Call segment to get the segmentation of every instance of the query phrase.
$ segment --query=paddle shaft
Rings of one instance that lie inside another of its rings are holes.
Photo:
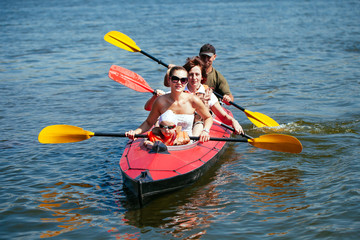
[[[227,125],[215,119],[212,119],[219,124],[227,129],[231,130],[231,131],[235,132],[235,129],[234,128]],[[245,134],[242,134],[240,135],[248,139],[252,139],[254,138],[250,136],[244,133]]]
[[[94,136],[111,137],[125,137],[127,136],[123,133],[108,133],[96,132],[95,131]],[[218,141],[235,142],[248,142],[248,140],[244,139],[225,138],[224,138],[210,138],[209,142],[210,141]],[[148,138],[148,136],[146,135],[141,134],[137,134],[133,137],[138,138]],[[190,136],[188,137],[192,140],[199,140],[200,138],[201,137]]]
[[[270,127],[275,127],[280,125],[276,122],[276,121],[269,117],[261,113],[256,112],[252,112],[248,110],[247,110],[231,101],[228,102],[245,113],[248,118],[255,126],[260,127],[265,127],[263,126]],[[213,92],[217,97],[222,98],[223,98],[223,96],[216,92]]]
[[[162,65],[167,68],[168,68],[168,64],[167,64],[153,56],[142,50],[139,52],[146,56],[157,62],[157,63]],[[239,109],[244,112],[245,110],[244,108],[231,101],[229,103]],[[216,92],[213,92],[217,97],[221,98],[224,97],[220,94]],[[155,92],[152,93],[155,94]]]
[[[139,52],[167,68],[168,68],[168,64],[165,63],[144,51],[139,48],[133,40],[124,34],[116,31],[112,31],[105,35],[104,39],[110,43],[116,46],[124,49],[131,52]],[[280,126],[276,121],[265,115],[260,113],[253,113],[230,101],[229,103],[237,108],[241,110],[246,114],[250,121],[254,123],[258,127],[265,127],[263,126],[271,127]],[[125,84],[125,86],[132,88],[134,86]],[[143,85],[139,83],[138,85]],[[109,76],[110,78],[110,72]],[[122,83],[124,82],[119,82]]]
[[[229,103],[239,109],[244,112],[246,110],[244,108],[238,105],[231,101],[229,101]],[[224,97],[222,95],[218,93],[213,91],[214,94],[218,97],[222,99]]]
[[[231,101],[229,101],[230,104],[242,111],[249,117],[247,118],[254,118],[263,124],[267,126],[271,126],[273,125],[270,125],[260,119],[258,119],[254,116],[249,116],[249,112],[247,112],[245,108],[242,107]],[[167,68],[168,68],[168,64],[165,63],[151,55],[142,50],[140,52],[151,59],[164,66]],[[222,95],[218,93],[213,91],[214,94],[218,97],[222,99],[223,97]],[[279,126],[274,120],[270,119],[276,123],[274,126]],[[269,118],[268,116],[264,115],[264,117]],[[253,122],[254,124],[258,126],[257,124]],[[155,95],[155,92],[152,93]]]
[[[268,126],[269,127],[279,126],[279,124],[274,120],[267,116],[263,114],[262,113],[260,118],[259,114],[261,113],[256,114],[249,111],[242,107],[231,101],[229,101],[229,103],[240,110],[244,112],[251,122],[258,127]],[[146,56],[168,68],[168,64],[165,63],[160,60],[141,50],[140,52]],[[212,92],[218,97],[222,99],[223,97],[222,95],[214,91]]]
[[[149,54],[142,50],[139,52],[146,56],[157,62],[157,63],[162,65],[167,68],[168,68],[168,64],[167,64],[153,56]],[[244,108],[238,105],[231,101],[229,103],[236,107],[242,111],[244,112],[245,110]],[[215,92],[213,92],[216,96],[221,98],[224,97],[220,94]],[[155,92],[154,93],[155,95]]]
[[[168,65],[162,61],[154,57],[146,52],[142,50],[139,52],[146,56],[157,62],[157,63],[162,65],[167,68],[168,68]]]
[[[126,137],[126,133],[102,133],[100,132],[96,133],[89,131],[83,129],[79,127],[68,125],[51,125],[53,126],[48,126],[41,130],[38,137],[39,142],[45,144],[71,143],[83,141],[91,138],[95,136],[114,137]],[[302,150],[302,146],[299,140],[293,137],[287,135],[275,134],[269,134],[267,135],[263,135],[258,138],[245,139],[225,138],[210,138],[210,141],[217,141],[240,142],[247,142],[256,147],[269,150],[276,151],[292,153],[300,153]],[[137,138],[148,138],[147,134],[138,134],[134,136]],[[199,137],[192,136],[190,139],[195,140],[200,140]]]

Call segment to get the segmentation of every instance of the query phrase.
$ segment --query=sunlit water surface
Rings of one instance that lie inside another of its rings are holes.
[[[2,128],[0,140],[1,162],[0,217],[0,237],[6,239],[227,239],[355,239],[360,237],[359,125],[360,113],[359,95],[360,61],[360,1],[187,1],[180,3],[165,1],[40,1],[2,0],[0,10],[0,88],[1,94],[0,123]],[[144,120],[148,113],[143,110],[144,103],[152,94],[135,92],[107,78],[110,65],[116,64],[134,71],[144,77],[151,87],[164,89],[162,79],[166,69],[140,54],[127,52],[104,41],[103,36],[113,29],[127,34],[145,51],[168,63],[183,64],[186,58],[197,54],[201,45],[210,41],[216,48],[218,56],[214,64],[228,80],[237,103],[249,110],[264,113],[282,124],[278,129],[256,129],[241,111],[228,105],[249,135],[256,136],[274,132],[296,136],[304,146],[302,154],[289,154],[263,150],[244,143],[231,144],[219,162],[197,183],[185,189],[161,197],[140,209],[124,191],[118,163],[127,140],[122,138],[96,138],[76,143],[53,145],[41,145],[36,138],[42,127],[55,124],[75,125],[91,131],[121,132],[135,128]]]

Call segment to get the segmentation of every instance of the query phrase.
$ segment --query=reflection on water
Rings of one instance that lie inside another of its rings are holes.
[[[58,223],[57,227],[60,230],[49,230],[39,236],[42,238],[47,238],[57,236],[63,233],[68,232],[75,230],[79,228],[84,224],[92,222],[92,214],[81,214],[82,210],[83,210],[89,207],[83,204],[83,202],[87,197],[84,193],[74,190],[74,187],[89,188],[93,188],[93,186],[88,184],[76,183],[65,184],[62,182],[58,182],[60,183],[56,183],[54,187],[61,186],[61,189],[65,190],[65,192],[61,191],[54,191],[54,189],[46,190],[42,192],[42,200],[39,201],[43,202],[37,206],[43,209],[52,212],[53,217],[49,218],[41,218],[42,222],[53,223]]]
[[[166,230],[162,233],[177,238],[190,238],[188,239],[198,238],[206,233],[206,229],[210,224],[216,213],[214,209],[221,210],[216,206],[220,205],[219,193],[213,184],[211,184],[205,187],[201,186],[190,187],[181,191],[170,194],[155,200],[143,208],[140,209],[127,211],[125,214],[126,223],[141,228],[154,227]]]
[[[174,238],[191,239],[198,239],[206,233],[206,230],[218,215],[227,215],[222,210],[227,199],[223,197],[217,188],[219,184],[225,184],[222,180],[218,180],[219,176],[218,172],[225,160],[229,163],[236,160],[234,156],[238,156],[234,151],[234,145],[229,145],[219,161],[196,183],[186,188],[163,196],[154,200],[144,207],[139,209],[134,209],[126,211],[124,217],[127,224],[141,228],[153,227],[165,230],[162,234],[170,235]]]
[[[283,221],[294,215],[299,211],[309,208],[309,204],[305,204],[306,191],[301,180],[302,172],[296,168],[278,169],[266,171],[254,171],[251,176],[245,173],[242,175],[235,174],[234,168],[234,164],[241,162],[242,156],[239,154],[233,154],[233,145],[224,153],[223,157],[231,157],[220,163],[198,183],[185,189],[167,195],[157,199],[140,209],[134,209],[126,211],[124,215],[125,223],[150,232],[155,228],[163,229],[162,233],[165,237],[187,239],[200,239],[211,229],[217,224],[223,224],[224,221],[233,221],[233,214],[241,215],[242,210],[244,215],[247,212],[257,215],[252,221],[269,222],[270,225],[274,222]],[[223,189],[238,183],[244,183],[247,187],[236,193],[237,197],[228,194],[227,190],[223,191]],[[280,236],[288,234],[288,230],[284,231],[277,228],[272,228],[266,234],[269,236],[275,235]],[[230,205],[234,207],[233,211],[226,210]],[[242,209],[242,205],[249,206]]]
[[[190,238],[197,239],[206,234],[206,230],[218,215],[225,215],[229,213],[223,213],[224,204],[227,200],[217,188],[219,185],[227,183],[226,180],[219,178],[218,173],[220,167],[226,162],[228,164],[239,159],[241,155],[236,153],[234,144],[230,144],[220,159],[198,182],[184,189],[160,197],[151,202],[143,208],[139,208],[139,206],[133,202],[130,196],[125,197],[124,189],[119,190],[119,185],[112,189],[111,194],[114,201],[111,203],[105,203],[104,196],[99,196],[101,202],[109,207],[110,211],[113,212],[118,220],[117,225],[109,226],[103,226],[103,223],[109,221],[96,214],[94,207],[98,208],[99,204],[92,194],[94,190],[97,191],[99,186],[83,183],[69,183],[59,182],[49,186],[46,190],[42,191],[38,206],[44,211],[47,216],[41,218],[47,229],[40,234],[40,238],[49,238],[59,236],[66,233],[73,232],[79,232],[79,229],[91,227],[95,226],[105,228],[107,233],[116,239],[137,239],[141,233],[137,232],[120,230],[126,225],[141,228],[158,228],[162,229],[165,236],[171,236],[175,238]]]
[[[310,205],[303,204],[306,196],[305,191],[306,191],[302,186],[302,180],[300,180],[301,173],[298,169],[292,168],[291,169],[277,170],[269,172],[254,172],[252,176],[246,179],[245,182],[250,188],[249,193],[251,197],[251,202],[253,203],[251,212],[256,213],[261,215],[266,213],[266,218],[262,221],[268,221],[275,218],[284,218],[291,217],[294,213],[294,212],[308,208]],[[268,233],[268,235],[282,235],[287,233]]]

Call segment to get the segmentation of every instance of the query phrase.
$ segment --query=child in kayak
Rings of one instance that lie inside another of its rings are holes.
[[[188,135],[185,131],[181,131],[181,126],[177,126],[177,119],[176,115],[170,110],[165,111],[159,118],[159,127],[153,127],[152,131],[148,132],[148,140],[144,140],[144,144],[147,148],[151,149],[155,142],[159,141],[163,142],[166,146],[179,145],[183,145],[189,143],[190,139]]]

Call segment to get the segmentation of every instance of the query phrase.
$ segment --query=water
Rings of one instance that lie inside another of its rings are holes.
[[[359,156],[360,3],[356,1],[210,1],[185,1],[181,4],[167,1],[38,1],[2,0],[0,10],[0,76],[1,106],[0,110],[1,138],[0,237],[6,239],[254,239],[355,239],[360,237],[359,185]],[[258,136],[275,131],[297,137],[305,147],[301,154],[288,154],[258,149],[244,143],[232,144],[215,167],[202,179],[192,186],[157,199],[139,210],[124,192],[118,163],[126,142],[123,138],[95,138],[79,143],[48,145],[39,144],[36,137],[43,127],[55,124],[71,124],[92,131],[120,132],[137,127],[146,116],[143,105],[150,94],[135,92],[109,79],[106,74],[113,63],[136,72],[145,78],[152,88],[162,88],[162,78],[166,69],[139,53],[130,53],[103,41],[103,35],[112,30],[123,32],[136,41],[140,48],[168,63],[183,64],[186,57],[196,55],[201,45],[210,41],[217,49],[218,56],[214,64],[228,80],[237,103],[249,110],[264,113],[282,124],[280,129],[256,129],[240,110],[229,106],[248,134]]]

